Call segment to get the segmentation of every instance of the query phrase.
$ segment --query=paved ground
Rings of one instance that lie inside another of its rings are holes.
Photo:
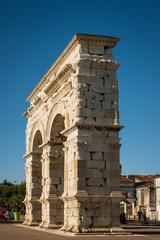
[[[126,231],[136,234],[154,235],[155,235],[155,234],[160,236],[160,226],[148,225],[131,225],[127,224],[129,225],[122,225],[122,226]]]
[[[0,240],[74,240],[83,240],[81,239],[90,240],[90,239],[97,240],[104,240],[102,239],[111,240],[158,240],[160,239],[160,233],[158,234],[151,234],[143,235],[142,236],[141,231],[139,231],[139,235],[125,236],[101,236],[103,237],[97,236],[74,236],[76,237],[68,236],[63,236],[57,235],[50,233],[39,231],[22,227],[18,226],[14,224],[0,224]],[[160,228],[157,228],[157,231],[160,230]]]

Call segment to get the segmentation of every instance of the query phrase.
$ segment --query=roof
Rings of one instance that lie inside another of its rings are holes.
[[[136,182],[140,182],[153,183],[155,178],[157,177],[155,176],[143,176],[139,175],[141,176],[136,176],[135,179]]]
[[[128,178],[128,176],[121,175],[120,178],[120,182],[126,182],[133,183],[133,180]]]
[[[141,182],[149,182],[153,183],[155,178],[157,178],[157,175],[129,175],[128,178],[131,179],[132,179],[136,182],[134,183]]]
[[[145,182],[138,182],[140,183],[136,183],[136,189],[139,188],[145,188],[154,187],[154,184],[153,183]]]

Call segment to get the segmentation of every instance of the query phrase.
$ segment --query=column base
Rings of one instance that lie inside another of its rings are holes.
[[[43,223],[40,223],[39,227],[49,229],[59,229],[63,226],[62,225],[54,224],[46,222],[41,222]]]
[[[23,225],[32,226],[39,226],[39,222],[34,221],[30,220],[25,220],[23,223]]]
[[[132,234],[128,232],[124,229],[120,227],[113,227],[111,228],[110,229],[110,233],[116,235],[130,235]]]
[[[42,214],[43,216],[42,221],[39,226],[43,228],[54,229],[59,229],[62,227],[63,223],[63,212],[64,204],[60,198],[55,194],[51,194],[45,197],[43,195],[40,200],[42,204]]]
[[[111,204],[111,199],[109,195],[87,195],[84,190],[82,193],[78,192],[78,194],[74,196],[67,197],[63,195],[63,200],[65,204],[64,211],[65,215],[64,224],[60,230],[62,231],[76,233],[95,233],[116,234],[120,233],[121,234],[125,234],[125,230],[120,227],[119,216],[119,211],[118,202],[117,198],[114,198],[114,203]],[[114,217],[113,215],[114,212]]]
[[[78,227],[73,225],[71,226],[63,225],[60,229],[60,231],[74,233],[81,233],[82,231],[81,232],[81,228]]]
[[[132,233],[130,233],[124,230],[123,228],[119,227],[115,227],[109,228],[111,227],[101,228],[82,228],[84,227],[80,228],[80,227],[75,228],[75,226],[62,226],[60,229],[60,231],[68,232],[72,233],[76,235],[132,235]]]

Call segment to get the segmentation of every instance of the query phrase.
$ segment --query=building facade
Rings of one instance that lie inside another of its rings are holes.
[[[155,195],[156,203],[156,220],[160,222],[160,177],[158,177],[156,178],[154,184],[155,182],[155,187],[156,197]]]
[[[119,66],[112,56],[112,49],[118,42],[119,38],[84,34],[76,34],[71,41],[43,78],[28,97],[30,105],[29,109],[24,114],[27,119],[26,140],[26,196],[24,201],[26,208],[25,225],[37,225],[48,228],[61,228],[61,230],[74,232],[121,231],[119,219],[120,209],[119,205],[121,198],[119,183],[120,181],[119,152],[120,146],[119,131],[122,127],[119,123],[118,94],[118,82],[116,76],[116,71]]]
[[[121,213],[125,213],[126,217],[127,220],[131,219],[135,219],[136,218],[136,214],[135,210],[136,204],[135,187],[135,183],[134,183],[133,179],[129,179],[129,177],[127,176],[121,175],[120,180],[120,189],[122,193],[123,197],[120,203]]]
[[[143,184],[137,187],[136,187],[137,205],[137,211],[144,211],[148,220],[156,220],[156,205],[155,192],[155,188],[153,183],[143,183]]]
[[[155,223],[160,221],[160,177],[157,177],[156,175],[154,176],[142,176],[141,179],[145,182],[138,182],[138,186],[136,188],[137,206],[137,210],[145,211],[147,219],[150,221],[154,221]]]

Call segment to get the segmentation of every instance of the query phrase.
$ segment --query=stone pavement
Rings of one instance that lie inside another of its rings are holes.
[[[13,224],[0,224],[0,240],[47,240],[84,240],[82,239],[89,240],[91,239],[96,240],[104,240],[102,239],[111,240],[156,240],[160,239],[160,234],[154,234],[142,235],[139,231],[139,235],[125,236],[78,236],[73,236],[75,237],[69,236],[64,236],[51,233],[47,232],[39,231],[32,229],[34,228],[28,229],[30,228],[21,227],[17,225]]]
[[[151,235],[155,234],[160,235],[160,226],[156,225],[158,226],[154,225],[131,225],[127,224],[129,225],[122,225],[122,228],[129,232],[133,233],[134,234],[143,234],[148,235],[149,233],[149,235],[153,234]]]

